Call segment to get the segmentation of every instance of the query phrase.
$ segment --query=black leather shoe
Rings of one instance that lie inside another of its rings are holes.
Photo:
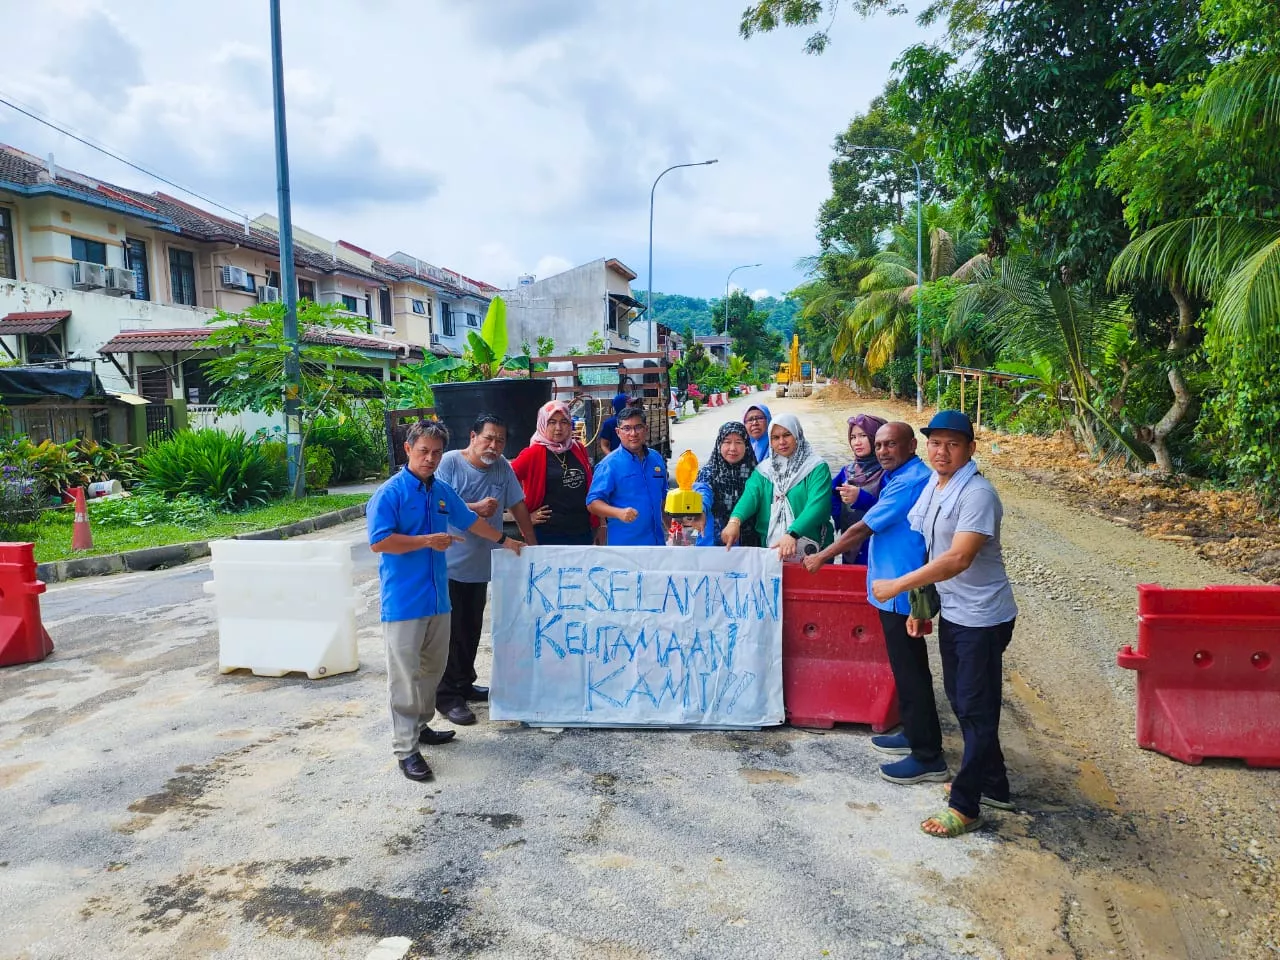
[[[452,723],[464,726],[476,723],[476,717],[473,711],[464,704],[458,704],[443,711],[443,715]]]
[[[426,726],[419,734],[418,741],[420,744],[436,746],[447,743],[456,737],[456,731],[451,730],[441,731],[436,731]]]
[[[489,699],[489,686],[473,685],[465,698],[468,702],[487,702]]]
[[[414,781],[423,782],[432,780],[434,776],[430,767],[420,753],[416,752],[399,761],[400,768],[405,777]]]

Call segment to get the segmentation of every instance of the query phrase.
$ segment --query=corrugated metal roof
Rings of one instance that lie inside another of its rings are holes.
[[[160,352],[189,351],[195,349],[195,344],[208,337],[208,331],[202,328],[177,330],[157,330],[125,331],[118,334],[100,348],[99,353],[103,354],[145,352]]]
[[[44,334],[53,330],[64,320],[70,317],[71,310],[56,311],[20,312],[11,313],[0,319],[0,335]]]
[[[98,349],[100,354],[121,353],[187,351],[198,349],[195,345],[206,339],[210,332],[207,328],[190,328],[186,329],[122,331]],[[371,350],[397,354],[403,352],[402,344],[373,337],[367,337],[310,326],[303,334],[304,342],[320,345],[340,346],[358,350]]]

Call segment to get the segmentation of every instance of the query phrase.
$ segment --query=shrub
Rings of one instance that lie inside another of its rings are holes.
[[[308,445],[304,449],[304,478],[306,488],[315,491],[325,491],[332,478],[334,463],[331,452],[325,447]],[[284,442],[272,441],[262,444],[264,452],[275,468],[279,470],[287,486],[287,447]]]
[[[380,424],[375,422],[373,416],[365,414],[343,418],[335,417],[318,417],[311,424],[307,439],[308,451],[323,446],[333,457],[331,482],[337,483],[359,481],[371,476],[381,476],[386,468],[386,451],[384,435]]]
[[[15,465],[5,464],[0,479],[0,539],[8,541],[19,541],[27,539],[24,535],[25,528],[39,520],[47,499],[41,483],[25,465]]]
[[[215,505],[206,500],[184,494],[180,494],[171,501],[156,493],[143,493],[127,497],[92,500],[88,503],[91,521],[94,525],[124,527],[128,526],[143,527],[158,523],[168,523],[191,528],[199,528],[212,521],[216,513]]]
[[[314,446],[308,445],[304,450],[305,474],[305,487],[310,490],[321,491],[327,490],[329,484],[335,468],[335,459],[332,453],[327,447],[318,445]]]
[[[1040,394],[1033,394],[1023,399],[1016,407],[1004,426],[1008,432],[1031,434],[1039,436],[1049,436],[1064,430],[1067,425],[1065,416],[1061,407],[1050,399]]]
[[[133,447],[80,439],[59,443],[46,439],[35,445],[25,435],[11,438],[0,446],[0,464],[22,468],[38,481],[46,495],[60,496],[68,488],[108,479],[117,479],[128,486],[137,480],[137,450]]]
[[[265,503],[283,492],[286,482],[283,473],[268,455],[264,445],[248,442],[242,432],[226,433],[213,428],[194,431],[180,431],[170,438],[148,449],[140,459],[143,489],[173,499],[183,494],[205,499],[225,508],[238,508],[253,503]]]

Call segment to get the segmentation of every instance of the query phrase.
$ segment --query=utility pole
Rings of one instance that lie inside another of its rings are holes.
[[[297,287],[293,245],[283,66],[280,0],[270,0],[273,91],[278,202],[280,273],[285,314],[284,332],[288,347],[285,359],[286,382],[284,404],[286,432],[288,476],[293,497],[305,496],[305,470],[303,459],[300,406],[301,398],[301,380],[299,334],[297,316]]]

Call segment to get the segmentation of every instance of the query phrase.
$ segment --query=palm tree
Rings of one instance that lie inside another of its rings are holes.
[[[797,316],[797,327],[808,354],[814,357],[832,357],[834,373],[846,373],[859,385],[868,386],[871,378],[865,363],[865,355],[854,347],[846,319],[856,303],[858,285],[867,272],[864,256],[847,247],[837,246],[819,256],[799,261],[797,265],[815,277],[791,292],[803,304]]]
[[[1274,349],[1280,312],[1280,220],[1220,216],[1202,216],[1175,220],[1146,231],[1129,243],[1110,266],[1108,285],[1118,289],[1141,280],[1163,284],[1177,304],[1178,320],[1169,343],[1168,380],[1175,399],[1159,422],[1145,429],[1162,472],[1173,469],[1163,441],[1191,408],[1191,394],[1177,360],[1188,348],[1199,313],[1197,302],[1213,302],[1214,333],[1244,348]],[[1258,48],[1213,69],[1197,104],[1197,120],[1214,134],[1230,136],[1243,145],[1247,138],[1280,132],[1280,51]]]
[[[1017,359],[1029,358],[1047,370],[1038,378],[1057,392],[1059,383],[1069,391],[1074,414],[1071,421],[1078,435],[1092,448],[1105,454],[1119,452],[1141,459],[1144,452],[1093,403],[1099,387],[1093,371],[1104,356],[1117,325],[1129,325],[1128,298],[1101,298],[1083,286],[1066,287],[1054,274],[1028,257],[1006,257],[995,264],[985,261],[974,264],[971,283],[964,288],[952,307],[953,318],[975,317],[1000,349]]]
[[[921,285],[915,267],[915,234],[905,222],[895,229],[893,238],[885,250],[868,258],[865,263],[866,275],[859,284],[859,299],[847,319],[851,342],[865,353],[868,370],[875,372],[891,360],[902,344],[913,339],[916,321],[916,297]],[[962,221],[953,209],[931,204],[925,211],[928,226],[929,258],[925,265],[924,285],[948,278],[963,283],[969,281],[977,265],[990,262],[983,250],[984,238],[980,231]],[[930,331],[931,349],[935,369],[941,369],[944,331],[935,328]],[[956,327],[949,332],[954,334],[962,328]]]

